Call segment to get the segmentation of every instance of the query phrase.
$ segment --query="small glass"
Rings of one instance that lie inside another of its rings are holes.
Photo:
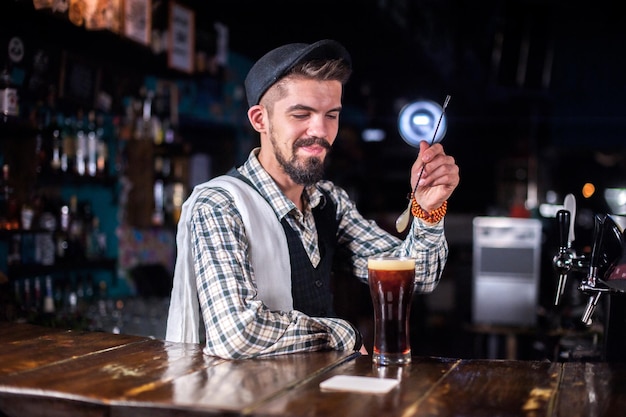
[[[377,256],[368,258],[368,275],[370,292],[373,304],[374,314],[374,342],[372,359],[374,363],[381,365],[403,365],[411,363],[410,330],[409,316],[414,291],[415,269],[415,259],[406,257]]]

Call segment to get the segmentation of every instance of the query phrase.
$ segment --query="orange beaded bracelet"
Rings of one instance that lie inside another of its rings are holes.
[[[422,219],[430,223],[437,223],[446,215],[447,209],[447,200],[438,208],[429,212],[425,211],[417,202],[414,196],[411,201],[411,212],[414,217]]]

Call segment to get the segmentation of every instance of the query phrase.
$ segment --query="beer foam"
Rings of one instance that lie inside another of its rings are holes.
[[[415,269],[415,259],[409,258],[369,258],[368,261],[368,269],[385,270],[392,271],[411,270]]]

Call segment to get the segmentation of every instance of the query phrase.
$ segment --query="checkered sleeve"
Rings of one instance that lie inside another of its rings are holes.
[[[364,219],[344,190],[326,182],[322,186],[326,187],[337,202],[338,210],[337,214],[339,221],[339,243],[350,255],[350,264],[354,275],[363,282],[367,282],[367,257],[382,254],[389,254],[409,256],[416,258],[416,275],[415,288],[417,292],[426,293],[433,291],[440,280],[448,255],[448,246],[444,231],[444,219],[436,224],[430,224],[418,219],[414,219],[406,238],[402,240],[383,229],[373,221]]]
[[[242,220],[229,194],[223,190],[215,189],[211,192],[199,196],[192,217],[192,247],[199,300],[206,333],[205,353],[228,359],[242,359],[258,356],[331,349],[346,350],[354,349],[357,337],[352,326],[344,320],[325,318],[313,318],[297,311],[271,311],[257,298],[252,267],[247,255],[249,247]]]

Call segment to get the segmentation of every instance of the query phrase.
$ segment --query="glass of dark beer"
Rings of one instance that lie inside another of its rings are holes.
[[[372,298],[374,313],[374,341],[372,358],[374,363],[381,365],[402,365],[411,363],[410,330],[409,318],[414,290],[415,270],[415,259],[404,257],[378,256],[368,258],[368,272],[370,293]]]

